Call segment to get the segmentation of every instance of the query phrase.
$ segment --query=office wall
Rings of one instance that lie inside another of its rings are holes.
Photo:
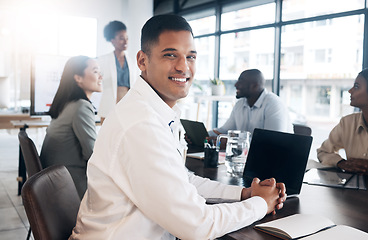
[[[128,29],[129,43],[128,52],[130,56],[135,58],[136,54],[140,48],[140,33],[141,29],[146,21],[153,15],[153,0],[125,0],[126,7],[123,8],[123,16],[126,16],[126,22]]]
[[[118,20],[126,23],[130,40],[128,50],[130,56],[134,57],[139,49],[140,30],[145,21],[153,15],[153,0],[102,0],[34,0],[30,1],[24,0],[0,0],[0,41],[0,77],[9,77],[11,84],[9,89],[11,101],[21,105],[20,101],[30,99],[30,62],[33,49],[30,49],[31,44],[29,42],[32,36],[22,37],[18,37],[25,35],[21,33],[29,29],[22,29],[26,24],[19,24],[19,20],[28,21],[25,15],[29,15],[33,13],[61,15],[93,18],[97,19],[97,44],[96,55],[98,56],[113,51],[113,46],[103,38],[103,28],[109,21]],[[8,31],[7,26],[15,27]],[[51,31],[54,29],[50,28],[45,31]],[[1,31],[6,28],[6,31]],[[3,25],[7,27],[2,28]]]

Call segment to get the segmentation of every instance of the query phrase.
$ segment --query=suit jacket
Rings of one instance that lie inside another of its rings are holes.
[[[40,158],[43,168],[59,164],[66,166],[70,173],[76,186],[80,197],[82,198],[87,188],[87,175],[86,177],[87,162],[92,154],[96,137],[95,120],[95,116],[94,109],[91,103],[83,99],[79,99],[78,101],[69,102],[64,108],[58,117],[58,118],[52,120],[47,130],[42,147]]]

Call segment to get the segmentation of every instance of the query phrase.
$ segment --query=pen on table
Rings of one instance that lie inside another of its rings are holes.
[[[207,139],[205,139],[204,142],[204,148],[211,148],[210,144],[209,144]]]

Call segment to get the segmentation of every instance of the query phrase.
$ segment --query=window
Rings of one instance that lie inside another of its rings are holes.
[[[292,20],[300,18],[305,18],[334,13],[349,11],[364,8],[364,0],[304,0],[283,0],[282,19],[284,21]],[[324,24],[321,21],[320,24]]]
[[[85,55],[91,57],[96,57],[97,35],[97,20],[93,18],[79,17],[65,16],[60,17],[60,25],[59,34],[60,46],[59,51],[60,55],[69,56],[81,55]]]
[[[90,57],[96,57],[97,33],[97,20],[93,18],[65,16],[38,14],[40,15],[26,15],[18,18],[17,27],[25,31],[19,31],[18,39],[29,39],[21,46],[27,52],[31,51],[32,54],[44,54],[70,56],[81,55],[86,55]]]
[[[210,33],[214,33],[215,32],[215,28],[216,20],[215,16],[208,16],[210,17],[205,17],[200,19],[189,21],[190,26],[191,25],[194,36],[197,36]]]
[[[300,113],[306,115],[310,121],[317,121],[338,120],[342,115],[347,113],[342,107],[343,101],[341,91],[348,89],[352,84],[357,74],[361,71],[362,61],[362,56],[357,57],[363,49],[363,35],[364,29],[362,23],[358,20],[363,16],[352,16],[337,18],[328,25],[320,24],[316,20],[315,24],[302,23],[303,27],[297,27],[290,25],[284,27],[281,45],[282,59],[280,68],[281,88],[280,95],[286,100],[287,104]],[[292,94],[296,88],[302,89],[299,91],[302,97]],[[351,107],[350,112],[354,110]]]
[[[266,88],[279,94],[289,108],[290,117],[298,123],[307,124],[312,128],[314,139],[310,157],[316,159],[315,149],[327,138],[330,131],[337,123],[341,117],[354,111],[350,104],[350,95],[348,91],[351,87],[356,76],[364,67],[368,67],[368,61],[363,63],[363,57],[368,60],[368,44],[363,42],[365,19],[368,15],[366,0],[251,0],[247,1],[212,1],[208,9],[204,4],[196,10],[190,10],[190,23],[194,25],[198,50],[198,71],[197,78],[205,80],[208,74],[212,74],[225,81],[226,95],[235,96],[234,84],[242,71],[251,68],[258,68],[264,73],[266,80]],[[228,103],[219,102],[219,114],[212,119],[218,118],[220,126],[227,118],[230,107]],[[203,91],[202,94],[210,94],[210,91]],[[276,15],[281,12],[281,16]],[[220,19],[215,18],[220,15]]]
[[[209,80],[210,78],[214,78],[214,72],[215,54],[214,49],[215,40],[213,36],[208,37],[196,38],[195,41],[196,47],[198,52],[196,65],[197,69],[196,76],[195,74],[196,79],[201,80]]]
[[[227,80],[237,80],[241,72],[250,68],[257,68],[262,71],[266,78],[272,79],[273,74],[274,42],[274,28],[263,29],[225,34],[221,35],[220,56],[220,79]]]
[[[215,33],[216,29],[216,23],[215,10],[214,8],[210,8],[202,12],[190,14],[183,16],[183,17],[187,20],[191,27],[194,35],[196,37],[198,37],[205,34],[211,34]]]
[[[274,2],[262,5],[251,7],[243,8],[249,4],[249,2],[244,2],[246,3],[234,4],[224,7],[223,13],[221,17],[221,30],[223,31],[242,28],[272,23],[275,21],[275,4]],[[232,9],[236,9],[235,11]]]
[[[30,92],[31,58],[37,55],[64,56],[86,55],[90,57],[96,57],[97,37],[97,20],[93,18],[66,16],[55,14],[45,13],[48,11],[29,11],[29,9],[8,9],[0,11],[0,80],[1,88],[0,107],[6,110],[19,111],[26,109],[30,106]],[[2,97],[7,101],[1,101]]]

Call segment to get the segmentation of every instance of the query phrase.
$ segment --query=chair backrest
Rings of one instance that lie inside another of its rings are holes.
[[[305,125],[295,124],[293,124],[294,135],[295,134],[303,135],[307,136],[311,136],[312,132],[311,128]]]
[[[80,204],[80,199],[73,181],[69,172],[65,166],[55,165],[44,169],[34,175],[27,180],[23,186],[22,191],[22,197],[24,206],[35,240],[64,240],[69,238],[75,225]]]
[[[42,170],[42,167],[38,153],[34,143],[28,136],[26,132],[22,130],[18,133],[18,137],[23,157],[26,167],[27,172],[29,177],[33,176],[36,173]]]

